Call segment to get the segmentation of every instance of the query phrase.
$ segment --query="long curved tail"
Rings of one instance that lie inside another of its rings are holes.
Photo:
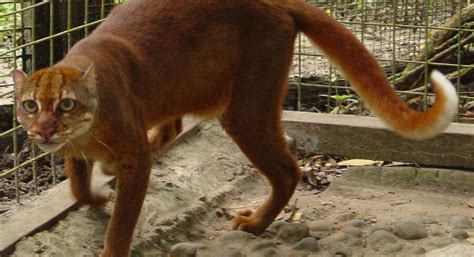
[[[311,39],[313,43],[317,46],[344,75],[358,95],[360,95],[370,109],[394,131],[403,136],[414,139],[425,139],[434,137],[443,131],[450,123],[458,108],[458,100],[454,86],[440,73],[435,70],[431,75],[431,82],[436,95],[436,100],[433,106],[425,112],[420,112],[410,109],[402,99],[400,99],[389,83],[388,79],[376,60],[351,32],[322,11],[300,0],[275,0],[276,4],[285,9],[293,18],[298,28]]]

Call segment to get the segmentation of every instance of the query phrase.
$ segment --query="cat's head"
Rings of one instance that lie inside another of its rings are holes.
[[[17,101],[17,117],[19,122],[27,132],[29,138],[34,142],[43,150],[49,152],[54,152],[61,149],[68,141],[84,134],[88,131],[93,123],[95,114],[97,108],[98,98],[95,85],[95,73],[92,64],[84,72],[75,68],[63,66],[54,66],[44,69],[38,71],[29,76],[19,70],[15,70],[12,74],[16,88],[15,92]]]

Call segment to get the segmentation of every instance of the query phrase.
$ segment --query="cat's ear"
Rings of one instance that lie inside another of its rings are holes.
[[[16,69],[12,71],[12,75],[14,83],[17,88],[21,86],[23,83],[23,82],[27,75],[21,70],[17,69]]]

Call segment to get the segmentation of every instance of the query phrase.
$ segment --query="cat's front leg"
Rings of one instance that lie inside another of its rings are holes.
[[[146,193],[151,167],[151,161],[150,152],[142,153],[134,156],[121,156],[120,163],[115,164],[116,184],[116,190],[115,205],[113,213],[108,225],[105,240],[104,249],[101,255],[103,257],[115,257],[128,256],[134,229],[138,219]]]
[[[102,195],[91,191],[91,181],[93,162],[92,160],[75,158],[71,157],[65,157],[65,167],[68,177],[70,181],[71,189],[73,196],[78,200],[79,204],[102,205],[109,200],[109,195]]]

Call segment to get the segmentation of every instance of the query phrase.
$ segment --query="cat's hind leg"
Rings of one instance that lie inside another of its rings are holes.
[[[295,158],[292,156],[283,136],[282,129],[276,114],[269,114],[266,109],[265,112],[246,113],[244,117],[227,113],[222,120],[222,124],[225,129],[238,145],[243,152],[254,165],[268,180],[271,186],[271,193],[264,203],[254,213],[248,210],[237,214],[232,221],[232,228],[246,231],[251,233],[258,234],[264,231],[273,221],[289,201],[301,177],[299,167]]]
[[[263,232],[273,221],[289,201],[301,177],[301,173],[297,162],[286,143],[281,122],[281,110],[286,88],[286,70],[289,65],[290,51],[286,58],[276,59],[271,62],[261,62],[258,67],[247,65],[232,93],[232,99],[221,119],[221,123],[226,132],[230,135],[240,148],[261,174],[265,175],[271,186],[271,193],[264,203],[255,212],[245,211],[238,214],[232,221],[232,228],[256,234]]]
[[[182,119],[178,118],[162,124],[158,125],[147,132],[148,140],[150,147],[150,152],[156,152],[161,149],[165,147],[175,139],[182,131]]]
[[[71,189],[73,196],[77,199],[80,204],[101,205],[109,200],[109,197],[110,196],[92,192],[91,187],[91,182],[93,162],[92,160],[74,158],[70,157],[65,157],[65,167],[67,175],[70,181]]]

